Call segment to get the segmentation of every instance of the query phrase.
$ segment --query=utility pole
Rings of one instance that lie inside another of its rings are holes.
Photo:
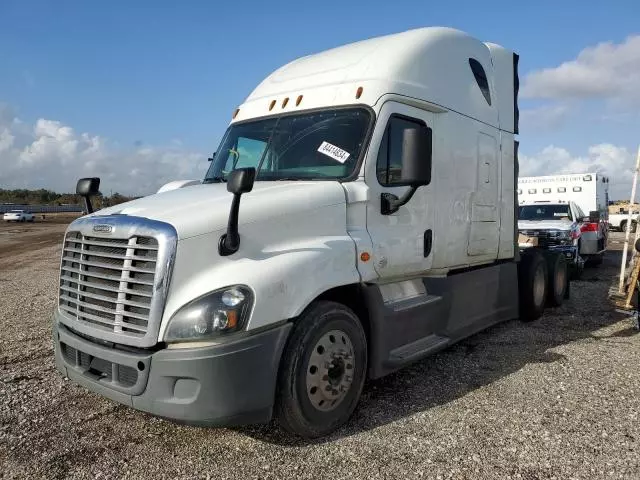
[[[620,271],[619,284],[619,293],[624,294],[624,275],[626,267],[627,255],[629,244],[630,228],[632,223],[633,213],[633,206],[635,203],[635,197],[638,175],[640,168],[640,145],[638,148],[636,163],[633,180],[629,210],[629,214],[626,226],[625,240]],[[636,240],[638,237],[638,224],[636,227]]]

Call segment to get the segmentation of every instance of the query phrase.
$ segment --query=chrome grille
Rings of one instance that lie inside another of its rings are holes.
[[[78,218],[68,227],[63,244],[60,272],[58,311],[58,321],[77,333],[97,340],[145,348],[156,345],[168,290],[178,242],[177,232],[173,226],[164,222],[131,215],[93,215]]]
[[[136,236],[126,239],[117,239],[86,236],[78,231],[71,231],[66,234],[63,249],[60,280],[59,308],[65,315],[98,329],[137,338],[144,337],[148,330],[159,245],[155,238]]]

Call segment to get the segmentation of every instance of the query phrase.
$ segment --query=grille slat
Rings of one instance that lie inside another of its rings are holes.
[[[64,286],[59,287],[66,292],[71,293],[76,295],[80,294],[81,297],[85,297],[96,300],[104,302],[110,302],[114,304],[121,303],[126,306],[149,310],[151,305],[145,303],[137,302],[127,299],[125,299],[118,303],[117,296],[110,297],[98,294],[85,290],[79,293],[76,287],[75,288]]]
[[[115,262],[119,259],[114,259],[114,263],[106,263],[83,260],[79,257],[66,257],[66,256],[62,258],[63,261],[67,261],[73,263],[78,263],[84,266],[113,270],[127,271],[141,273],[145,273],[154,274],[155,270],[150,269],[146,269],[134,267],[123,267],[116,263]],[[86,251],[81,255],[86,256],[92,256],[92,253],[90,251]]]
[[[90,324],[91,323],[98,323],[105,326],[112,327],[113,322],[106,318],[101,317],[87,312],[80,312],[75,308],[70,307],[66,305],[60,305],[60,308],[80,320],[91,320]]]
[[[115,282],[119,284],[122,276],[113,275],[109,275],[102,273],[95,272],[91,271],[83,270],[82,275],[86,277],[94,277],[98,279]],[[153,281],[145,280],[141,278],[130,278],[128,283],[134,283],[149,286],[153,286]],[[62,269],[71,273],[78,273],[78,268],[71,268],[67,266],[63,266]],[[66,277],[72,280],[75,277]]]
[[[153,293],[153,288],[159,250],[158,241],[152,237],[133,237],[124,239],[102,238],[84,236],[78,232],[69,232],[65,238],[62,257],[59,292],[59,306],[65,315],[95,328],[111,331],[120,335],[138,338],[145,335],[148,331]]]
[[[63,280],[75,284],[79,284],[80,286],[87,287],[94,289],[114,293],[120,293],[121,291],[129,295],[133,295],[143,297],[151,298],[153,294],[140,290],[129,289],[121,290],[117,286],[113,287],[109,286],[106,284],[100,284],[87,282],[74,277],[62,276]],[[76,291],[78,287],[74,287],[73,290]]]
[[[84,253],[89,256],[101,257],[108,258],[112,260],[129,260],[147,262],[154,259],[153,257],[147,256],[135,256],[129,257],[125,255],[120,255],[114,252],[114,253],[104,251],[88,250],[83,251],[78,249],[70,248],[65,248],[66,252],[80,253],[80,254]]]

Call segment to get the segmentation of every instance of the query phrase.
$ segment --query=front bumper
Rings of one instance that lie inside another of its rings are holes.
[[[148,351],[116,348],[113,344],[99,344],[77,335],[54,318],[53,327],[56,366],[60,372],[72,381],[112,400],[159,417],[182,423],[213,426],[231,426],[268,422],[272,413],[280,357],[292,325],[285,324],[272,329],[223,344],[205,347]]]

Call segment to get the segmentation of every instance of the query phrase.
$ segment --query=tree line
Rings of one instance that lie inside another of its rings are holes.
[[[84,200],[77,195],[69,193],[58,193],[50,190],[44,189],[31,190],[27,189],[20,189],[10,190],[0,189],[0,204],[40,205],[84,205]],[[102,208],[123,203],[139,197],[130,197],[116,192],[109,196],[105,196],[100,193],[96,198],[91,200],[97,208]]]

